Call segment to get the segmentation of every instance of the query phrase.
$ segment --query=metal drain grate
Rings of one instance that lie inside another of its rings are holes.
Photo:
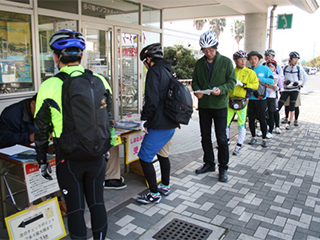
[[[173,239],[180,240],[203,240],[208,238],[212,232],[212,230],[191,223],[175,218],[171,221],[152,237],[158,240],[175,240]]]

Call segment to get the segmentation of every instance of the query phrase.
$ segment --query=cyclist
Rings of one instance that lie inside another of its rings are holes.
[[[298,52],[294,51],[289,54],[289,63],[288,65],[284,67],[284,89],[279,100],[278,107],[278,111],[282,110],[281,109],[288,97],[290,97],[289,110],[289,117],[286,128],[288,130],[292,129],[290,124],[295,114],[295,106],[298,94],[300,90],[306,83],[308,79],[308,75],[306,73],[303,68],[298,67],[298,62],[300,58],[300,54]]]
[[[169,184],[170,178],[170,169],[169,152],[175,130],[179,125],[169,120],[163,113],[164,103],[160,100],[165,98],[170,78],[171,66],[169,62],[163,58],[163,52],[160,42],[146,46],[140,53],[140,59],[148,70],[145,85],[145,103],[141,115],[141,128],[145,135],[138,154],[145,177],[148,183],[150,192],[144,195],[139,195],[137,199],[138,202],[146,204],[151,203],[159,203],[161,200],[161,194],[167,196],[170,192],[170,188]],[[157,185],[155,169],[152,162],[155,156],[156,154],[160,163],[161,175],[161,183]]]
[[[107,214],[103,197],[103,188],[106,165],[105,159],[102,155],[96,159],[88,161],[73,161],[66,159],[59,149],[59,142],[63,130],[63,126],[65,119],[63,119],[62,98],[65,94],[62,90],[63,81],[59,78],[55,76],[48,79],[41,84],[37,97],[35,117],[35,141],[38,161],[41,175],[48,180],[52,179],[50,175],[51,171],[50,165],[46,158],[46,152],[48,145],[48,138],[50,133],[53,133],[56,152],[56,167],[57,177],[60,189],[65,199],[68,212],[68,228],[71,239],[87,239],[87,230],[84,217],[85,201],[86,201],[91,213],[91,224],[94,239],[105,239],[107,231]],[[56,65],[61,72],[73,76],[78,76],[84,73],[85,69],[80,64],[86,45],[84,37],[79,32],[67,29],[63,29],[53,34],[49,42],[50,46],[54,53],[54,58]],[[105,78],[98,74],[93,74],[100,78],[104,85],[107,92],[111,93],[111,89]],[[106,106],[110,115],[111,107],[108,102]],[[71,140],[70,145],[76,143]]]
[[[250,130],[252,137],[250,143],[248,144],[253,145],[257,143],[255,131],[255,119],[259,119],[260,126],[262,133],[262,142],[261,147],[267,147],[266,134],[267,134],[266,113],[267,108],[266,97],[259,99],[253,95],[249,99],[248,111],[249,125]],[[268,67],[264,66],[259,63],[263,57],[259,52],[255,51],[251,51],[248,55],[248,59],[251,65],[250,69],[254,70],[260,82],[267,84],[273,84],[274,82],[273,75],[271,71]]]
[[[204,153],[203,159],[204,165],[196,170],[196,174],[200,174],[215,171],[215,163],[212,142],[212,125],[213,121],[218,145],[219,179],[220,182],[227,182],[228,180],[227,172],[229,160],[229,155],[228,142],[226,134],[227,118],[228,94],[235,86],[236,82],[236,78],[232,62],[230,59],[222,55],[217,51],[218,45],[218,40],[216,34],[210,30],[201,35],[200,38],[199,43],[204,56],[197,61],[195,67],[193,74],[192,87],[194,91],[201,90],[211,89],[214,91],[209,95],[201,93],[195,93],[195,94],[199,101],[199,115],[202,146]]]
[[[259,87],[259,82],[257,76],[254,71],[246,67],[247,59],[248,56],[246,51],[239,50],[233,54],[233,59],[236,65],[235,69],[235,73],[237,78],[237,82],[236,86],[229,94],[228,118],[227,119],[227,129],[226,134],[229,141],[230,135],[230,126],[233,118],[236,113],[238,116],[237,120],[238,122],[238,131],[239,129],[238,141],[233,153],[233,155],[238,155],[244,141],[246,134],[246,125],[247,109],[247,98],[251,97],[252,91],[250,90],[255,90]]]

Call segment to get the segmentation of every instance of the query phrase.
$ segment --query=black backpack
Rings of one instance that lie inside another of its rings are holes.
[[[58,150],[62,156],[68,160],[75,161],[88,161],[97,159],[109,150],[110,146],[110,127],[107,106],[110,94],[106,89],[101,79],[93,74],[90,70],[86,70],[83,74],[78,76],[72,77],[66,73],[61,72],[56,75],[54,75],[63,81],[62,92],[63,129],[62,133],[58,141]]]
[[[183,124],[188,125],[188,124],[193,112],[193,103],[192,98],[190,92],[187,87],[177,80],[169,71],[165,70],[170,77],[169,84],[164,102],[164,115],[169,118],[173,122],[179,124]]]

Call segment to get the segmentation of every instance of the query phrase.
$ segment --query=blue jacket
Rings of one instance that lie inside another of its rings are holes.
[[[262,65],[259,65],[259,66],[253,69],[251,65],[249,68],[253,70],[254,70],[257,75],[257,76],[259,79],[259,81],[270,85],[274,83],[274,79],[272,71],[267,67]],[[252,95],[249,99],[250,100],[261,100]],[[262,99],[262,100],[266,99],[267,95],[266,97]]]
[[[9,106],[2,111],[0,118],[0,148],[8,147],[17,144],[26,143],[30,142],[30,134],[34,133],[34,128],[33,117],[30,110],[30,103],[31,99],[26,99],[19,102]]]

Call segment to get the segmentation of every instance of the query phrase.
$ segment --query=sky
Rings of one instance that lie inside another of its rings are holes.
[[[274,27],[273,35],[272,46],[276,53],[276,60],[279,61],[286,59],[291,51],[297,51],[301,56],[301,60],[308,61],[315,57],[320,56],[320,8],[313,14],[308,13],[294,6],[287,6],[285,7],[277,7],[274,13],[274,26],[277,26],[277,14],[293,14],[292,25],[292,29],[279,30]],[[201,31],[196,30],[191,19],[187,21],[164,22],[164,34],[165,32],[164,46],[168,46],[176,44],[181,44],[195,50],[199,50],[200,48],[198,43],[200,34],[210,29],[208,24],[206,24]],[[235,17],[227,17],[227,25],[224,31],[220,36],[219,43],[219,52],[226,56],[231,57],[234,52],[238,50],[238,45],[233,39],[231,31],[231,25],[237,20],[244,20],[244,16],[239,16]],[[241,40],[239,48],[244,49],[244,40]],[[270,20],[268,16],[267,24],[269,29]],[[266,50],[268,47],[268,37],[266,40]],[[174,29],[179,32],[171,31],[168,29]],[[271,8],[269,8],[268,13],[269,15]]]

